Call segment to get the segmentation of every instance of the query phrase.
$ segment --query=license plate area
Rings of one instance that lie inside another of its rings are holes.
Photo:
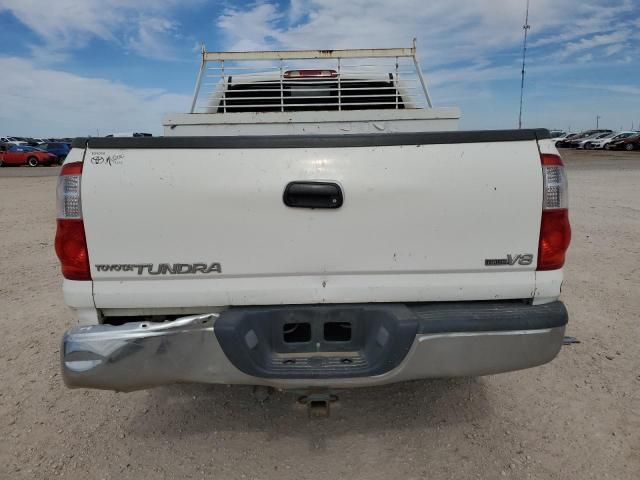
[[[299,310],[293,310],[276,316],[270,320],[271,336],[271,349],[276,353],[306,353],[311,352],[322,353],[353,351],[357,351],[364,348],[366,333],[365,318],[358,312],[341,310],[303,313]]]
[[[232,363],[243,372],[255,376],[273,378],[320,378],[353,377],[381,374],[397,366],[409,350],[417,331],[417,320],[405,305],[382,305],[296,306],[233,309],[223,312],[214,325],[214,331],[223,350]]]

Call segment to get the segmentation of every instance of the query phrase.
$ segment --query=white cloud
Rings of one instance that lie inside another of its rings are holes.
[[[244,10],[238,9],[228,10],[217,23],[225,34],[228,48],[240,49],[248,38],[252,45],[275,46],[286,48],[342,48],[399,45],[409,45],[413,36],[417,36],[426,58],[437,63],[444,63],[461,58],[472,58],[479,52],[519,38],[523,12],[522,6],[510,0],[498,0],[491,3],[502,10],[499,20],[494,14],[494,7],[487,7],[486,2],[463,0],[458,8],[452,9],[449,1],[438,0],[426,2],[419,0],[408,0],[399,5],[379,0],[310,0],[302,2],[294,2],[289,10],[278,11],[273,4],[261,3]],[[289,19],[289,26],[279,25],[281,19]],[[305,21],[298,23],[304,15]],[[546,3],[553,3],[548,0],[541,0]]]
[[[612,84],[583,83],[581,84],[572,84],[567,86],[572,88],[576,88],[605,91],[625,95],[629,95],[640,96],[640,87],[636,85]]]
[[[269,44],[274,42],[273,34],[276,33],[271,25],[282,17],[275,6],[271,4],[259,4],[246,11],[235,9],[228,9],[217,19],[216,26],[224,32],[227,42],[233,50],[254,50],[267,49]]]
[[[438,69],[429,75],[430,83],[435,86],[446,85],[453,83],[462,83],[466,84],[473,83],[484,83],[496,80],[520,77],[520,69],[512,66],[491,66],[480,63],[476,63],[466,67],[462,67],[447,69]]]
[[[578,41],[567,43],[565,48],[556,56],[561,59],[569,57],[572,55],[599,47],[616,45],[624,43],[630,38],[631,30],[624,29],[622,30],[618,30],[612,33],[596,35],[587,38],[583,38]]]
[[[154,58],[173,58],[174,54],[170,41],[176,39],[176,23],[170,19],[173,11],[178,7],[184,8],[203,0],[56,0],[54,6],[50,0],[0,0],[0,12],[9,11],[42,39],[43,44],[33,48],[37,50],[43,48],[51,54],[57,54],[86,46],[89,41],[96,38],[118,44],[143,56]],[[49,61],[56,58],[49,55]]]
[[[576,60],[579,63],[589,63],[593,61],[593,54],[589,53],[582,55],[577,57]]]
[[[50,1],[40,0],[0,0],[0,11],[5,10],[9,11],[28,27],[44,39],[47,44],[65,47],[80,43],[85,44],[87,39],[96,37],[108,40],[115,40],[110,30],[120,16],[118,10],[109,7],[109,0],[104,1],[107,8],[99,9],[101,2],[90,0],[79,2],[72,0],[58,0],[53,7]]]
[[[95,135],[98,129],[101,135],[121,131],[148,131],[155,134],[162,134],[161,119],[164,113],[175,111],[186,111],[191,97],[169,93],[160,89],[145,89],[135,88],[106,79],[85,77],[57,70],[40,68],[27,60],[0,56],[0,106],[0,133],[10,135],[69,136]]]
[[[141,56],[154,59],[163,60],[174,60],[178,58],[178,53],[172,42],[178,35],[178,25],[174,22],[162,17],[151,17],[140,19],[137,26],[137,30],[136,34],[128,38],[127,44],[129,48]]]
[[[418,38],[423,60],[431,67],[476,59],[481,56],[516,47],[521,43],[524,17],[524,2],[509,0],[457,0],[454,7],[450,0],[407,0],[390,4],[388,0],[298,0],[291,3],[289,8],[279,10],[274,4],[261,2],[245,8],[238,7],[226,11],[216,24],[225,35],[226,47],[239,50],[245,46],[293,48],[337,48],[408,45],[414,35]],[[536,0],[532,5],[530,16],[532,47],[549,45],[563,51],[564,43],[571,41],[568,54],[591,47],[585,36],[596,35],[595,41],[605,39],[610,30],[622,27],[615,22],[614,16],[632,10],[634,6],[632,0],[626,0],[614,8],[604,8],[602,0]]]
[[[570,17],[563,18],[564,22],[560,25],[555,25],[557,29],[554,33],[541,36],[534,34],[530,47],[535,48],[545,46],[556,46],[563,47],[565,43],[588,37],[595,34],[608,33],[612,32],[629,22],[632,15],[626,16],[634,10],[633,0],[625,0],[614,7],[596,3],[575,5],[575,9]],[[632,27],[632,22],[626,26]],[[620,22],[621,17],[626,21]]]
[[[610,45],[609,46],[605,48],[604,53],[605,56],[611,56],[625,49],[626,45],[622,43],[618,43]]]
[[[289,10],[288,15],[289,24],[292,25],[297,23],[303,19],[309,13],[311,4],[311,0],[290,0],[290,6]]]

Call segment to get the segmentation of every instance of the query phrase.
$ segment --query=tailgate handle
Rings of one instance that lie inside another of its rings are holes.
[[[332,209],[339,208],[343,203],[343,196],[341,187],[337,183],[327,182],[303,181],[290,182],[286,187],[283,196],[284,204],[290,207],[305,208],[327,208]]]

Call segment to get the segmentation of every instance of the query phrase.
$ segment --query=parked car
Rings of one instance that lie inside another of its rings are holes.
[[[40,138],[34,138],[30,137],[24,139],[27,145],[35,147],[39,147],[38,146],[46,141],[46,139]]]
[[[44,143],[39,145],[38,148],[42,150],[46,151],[57,156],[59,163],[62,163],[68,154],[70,150],[70,144],[61,142],[51,142],[49,143]]]
[[[107,135],[106,134],[106,138],[111,138],[132,137],[152,137],[152,133],[131,132],[124,132],[120,133],[115,133]]]
[[[560,143],[574,138],[578,136],[580,134],[578,133],[566,133],[565,135],[558,137],[552,139],[552,140],[557,148],[558,147]]]
[[[8,136],[6,137],[0,137],[0,143],[10,144],[15,145],[26,145],[26,142],[15,137]]]
[[[584,144],[583,148],[588,149],[610,149],[611,143],[615,141],[624,139],[628,137],[633,136],[638,134],[638,132],[630,131],[623,131],[621,132],[615,132],[603,137],[596,139],[589,140]]]
[[[560,141],[556,141],[556,147],[561,148],[565,148],[572,147],[571,143],[579,141],[584,139],[591,138],[601,133],[610,133],[612,130],[597,129],[595,130],[587,130],[580,133],[570,138]]]
[[[556,139],[561,137],[565,137],[567,134],[567,132],[563,130],[550,130],[551,139]]]
[[[631,151],[640,149],[640,133],[636,132],[634,135],[618,140],[612,142],[608,145],[610,150],[622,150]]]
[[[593,141],[597,141],[615,135],[615,132],[604,133],[596,134],[586,138],[577,140],[569,141],[569,145],[574,148],[580,149],[584,149],[585,145]]]
[[[24,145],[11,145],[4,151],[0,151],[0,166],[9,165],[28,165],[32,167],[35,167],[41,164],[48,165],[52,165],[58,162],[57,156],[48,152],[32,147]]]

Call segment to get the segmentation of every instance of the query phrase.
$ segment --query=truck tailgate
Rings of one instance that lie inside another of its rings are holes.
[[[272,304],[496,299],[533,297],[542,199],[542,176],[535,130],[510,132],[460,132],[329,137],[215,138],[89,139],[82,174],[82,200],[96,307],[103,308],[179,307]],[[334,182],[342,188],[343,204],[338,208],[291,208],[282,201],[286,185],[295,181]],[[532,255],[532,261],[519,262],[523,255]],[[195,270],[194,263],[207,265]],[[509,262],[490,262],[510,258]]]

